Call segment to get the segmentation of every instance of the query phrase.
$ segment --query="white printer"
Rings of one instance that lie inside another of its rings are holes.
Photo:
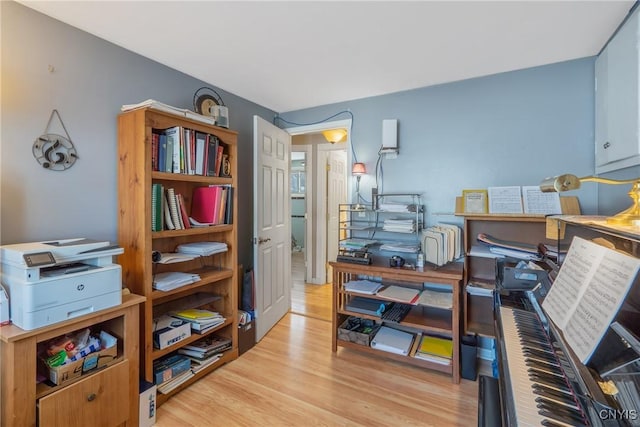
[[[123,254],[123,249],[106,241],[98,241],[80,238],[54,241],[6,245],[0,247],[1,270],[1,280],[9,295],[10,319],[17,326],[25,330],[30,330],[121,304],[122,300],[121,283],[121,266],[113,263],[113,256]]]

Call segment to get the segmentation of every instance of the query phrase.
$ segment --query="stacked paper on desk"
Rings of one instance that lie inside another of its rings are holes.
[[[191,243],[183,244],[177,247],[177,252],[187,254],[193,254],[203,256],[207,256],[212,255],[218,253],[226,252],[228,248],[226,243],[218,242],[195,242]]]
[[[388,327],[382,326],[376,334],[371,343],[371,347],[380,350],[403,355],[408,355],[412,345],[414,337],[413,334]]]
[[[167,272],[163,273],[155,274],[153,281],[153,288],[162,291],[168,291],[199,281],[200,277],[198,274],[178,272]]]

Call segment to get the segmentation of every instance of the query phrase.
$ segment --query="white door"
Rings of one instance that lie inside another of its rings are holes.
[[[289,170],[291,139],[289,133],[254,115],[254,263],[256,294],[256,341],[260,340],[290,309],[291,265],[291,244]]]
[[[329,151],[327,170],[327,216],[328,220],[327,229],[327,261],[331,261],[335,261],[338,253],[339,237],[339,204],[347,203],[346,188],[346,184],[347,158],[346,151]],[[328,262],[327,263],[327,282],[332,283],[332,270]]]

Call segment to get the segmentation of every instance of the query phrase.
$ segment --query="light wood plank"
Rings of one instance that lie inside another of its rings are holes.
[[[294,314],[288,314],[252,349],[233,362],[220,368],[171,398],[158,409],[156,426],[210,426],[303,425],[384,426],[393,425],[412,426],[475,425],[477,414],[477,383],[463,379],[459,384],[453,384],[449,375],[399,363],[342,348],[334,355],[331,350],[331,322]]]

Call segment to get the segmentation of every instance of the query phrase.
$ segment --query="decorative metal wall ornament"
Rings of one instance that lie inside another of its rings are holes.
[[[44,132],[44,133],[37,138],[33,144],[32,151],[35,158],[42,167],[46,169],[58,171],[63,171],[70,168],[78,158],[77,152],[71,140],[71,138],[57,110],[53,109]],[[67,137],[48,132],[55,113]]]

